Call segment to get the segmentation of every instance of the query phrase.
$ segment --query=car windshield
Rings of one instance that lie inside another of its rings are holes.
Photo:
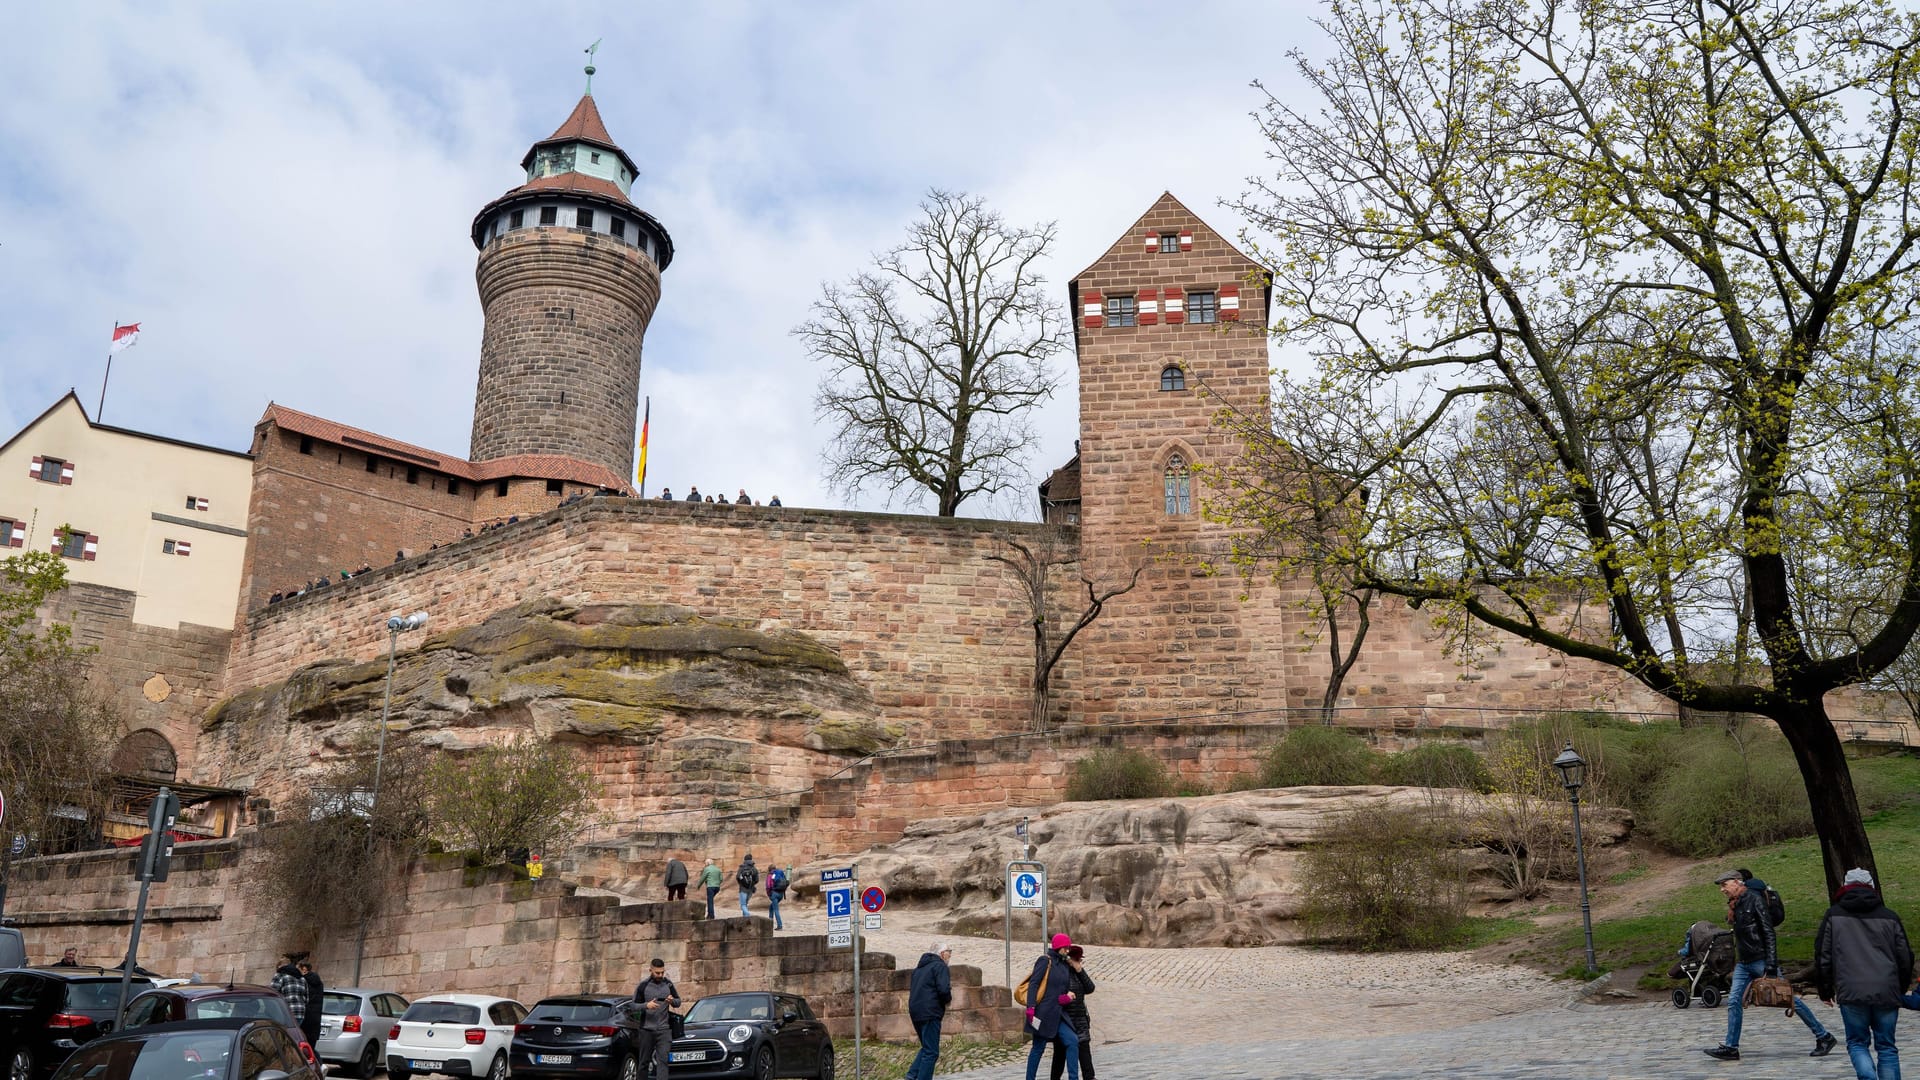
[[[731,996],[705,998],[695,1003],[686,1015],[686,1021],[692,1023],[735,1020],[766,1020],[772,1017],[768,998],[762,995],[729,995]]]
[[[84,1046],[67,1059],[55,1075],[55,1080],[189,1080],[193,1078],[226,1076],[234,1033],[230,1031],[200,1031],[163,1034],[141,1039],[118,1039]]]
[[[476,1024],[480,1018],[478,1006],[451,1002],[426,1001],[413,1004],[400,1019],[405,1022],[434,1023]]]
[[[68,983],[66,993],[66,1008],[80,1012],[115,1011],[119,1006],[120,983],[117,979],[104,980],[73,981]],[[151,988],[151,983],[144,979],[133,979],[129,988],[129,997]]]
[[[274,1000],[261,996],[197,999],[188,999],[186,1003],[186,1019],[193,1020],[222,1019],[235,1017],[283,1020],[272,1007]]]
[[[542,1022],[557,1022],[603,1020],[612,1017],[614,1013],[613,1006],[598,1002],[565,1001],[561,1002],[543,1002],[535,1005],[529,1014],[530,1020]]]
[[[354,995],[329,992],[324,995],[322,1011],[324,1015],[349,1015],[357,1013],[360,1007],[360,999]]]

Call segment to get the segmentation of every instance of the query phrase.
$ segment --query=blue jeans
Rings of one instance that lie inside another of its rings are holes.
[[[715,918],[715,899],[719,890],[719,887],[706,887],[707,911],[707,918],[710,920]]]
[[[752,896],[752,891],[743,890],[739,893],[740,907],[741,913],[743,917],[750,917],[749,902]]]
[[[1057,1039],[1066,1058],[1067,1073],[1070,1080],[1079,1080],[1078,1035],[1067,1018],[1063,1016],[1059,1019]],[[1039,1065],[1048,1047],[1054,1045],[1054,1040],[1036,1038],[1030,1024],[1026,1032],[1033,1040],[1026,1071],[1026,1080],[1036,1080]]]
[[[1859,1080],[1900,1080],[1900,1069],[1895,1041],[1895,1029],[1900,1007],[1840,1004],[1839,1008],[1845,1029],[1848,1052]],[[1877,1067],[1874,1053],[1870,1046],[1877,1050]]]
[[[770,916],[774,922],[776,930],[783,928],[780,912],[780,905],[783,898],[778,894],[769,893],[769,906]]]
[[[905,1080],[932,1080],[940,1050],[941,1020],[936,1019],[922,1023],[916,1022],[915,1029],[921,1045],[906,1074]]]
[[[1742,1026],[1744,992],[1751,981],[1764,975],[1767,966],[1765,960],[1737,963],[1733,972],[1730,992],[1727,1001],[1727,1031],[1723,1045],[1737,1048]],[[1803,1001],[1796,996],[1794,1000],[1794,1011],[1816,1038],[1827,1036],[1828,1032]]]

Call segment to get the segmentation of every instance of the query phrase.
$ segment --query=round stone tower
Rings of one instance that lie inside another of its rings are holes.
[[[628,195],[638,170],[630,157],[611,140],[589,93],[554,134],[534,144],[523,159],[526,182],[485,206],[475,218],[471,234],[480,253],[476,275],[485,323],[470,454],[476,463],[522,454],[556,455],[601,465],[631,479],[644,333],[659,298],[660,274],[673,258],[671,238],[656,219],[633,205]]]

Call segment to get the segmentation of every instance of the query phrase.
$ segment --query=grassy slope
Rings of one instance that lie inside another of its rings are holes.
[[[1698,865],[1685,885],[1629,914],[1595,916],[1594,929],[1595,953],[1602,970],[1621,970],[1645,964],[1660,985],[1689,924],[1701,919],[1724,923],[1725,903],[1711,880],[1725,870],[1744,866],[1775,888],[1787,903],[1787,919],[1778,932],[1782,965],[1791,971],[1811,960],[1814,935],[1826,906],[1824,876],[1817,840],[1807,837],[1713,858]],[[1857,759],[1851,764],[1858,781],[1877,780],[1911,796],[1866,820],[1887,902],[1895,911],[1903,911],[1903,901],[1920,896],[1920,759],[1902,754]],[[1544,935],[1524,957],[1549,970],[1583,974],[1583,938],[1578,920]],[[1517,936],[1515,920],[1503,919],[1485,929],[1474,944]],[[1905,914],[1920,921],[1920,908]]]

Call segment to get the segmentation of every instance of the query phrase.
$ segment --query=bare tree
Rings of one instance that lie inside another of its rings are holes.
[[[1075,574],[1087,600],[1071,624],[1056,633],[1051,598],[1055,574],[1082,565],[1076,547],[1069,546],[1060,535],[1051,532],[1030,543],[1005,534],[997,539],[1005,550],[985,557],[1006,567],[1026,593],[1033,637],[1034,665],[1031,687],[1029,726],[1034,731],[1044,730],[1050,719],[1052,673],[1077,634],[1097,620],[1108,602],[1136,587],[1145,564],[1134,566],[1125,584],[1102,587],[1083,572]]]
[[[1849,868],[1875,862],[1826,695],[1894,664],[1920,629],[1920,342],[1913,298],[1920,275],[1920,175],[1913,167],[1920,114],[1920,15],[1882,0],[1656,0],[1626,6],[1487,0],[1332,0],[1321,23],[1330,47],[1295,57],[1301,87],[1266,99],[1260,116],[1277,170],[1241,206],[1266,237],[1277,333],[1317,358],[1321,392],[1369,453],[1349,477],[1383,505],[1373,532],[1339,560],[1359,584],[1426,605],[1457,636],[1478,625],[1613,668],[1686,708],[1768,716],[1791,744],[1814,812],[1829,887]],[[1593,598],[1606,604],[1606,625],[1579,627],[1568,610]],[[1763,663],[1740,664],[1750,640]]]
[[[852,496],[867,485],[934,496],[940,516],[953,516],[969,497],[995,494],[1025,481],[1024,456],[1036,438],[1027,412],[1052,396],[1060,381],[1049,360],[1063,345],[1065,324],[1045,293],[1045,282],[1035,268],[1056,238],[1053,224],[1011,228],[978,197],[933,190],[922,205],[925,216],[909,228],[909,239],[842,285],[827,284],[810,320],[793,331],[826,368],[816,400],[817,415],[836,429],[825,454],[826,476],[834,488]]]

